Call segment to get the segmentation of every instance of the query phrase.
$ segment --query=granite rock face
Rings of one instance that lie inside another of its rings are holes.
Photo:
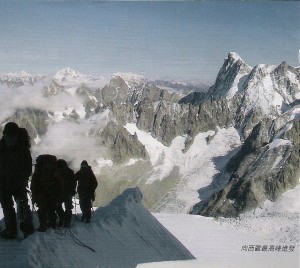
[[[194,206],[192,213],[216,217],[222,216],[229,217],[236,217],[241,213],[255,208],[259,206],[266,200],[275,201],[284,192],[295,187],[299,183],[300,171],[300,145],[299,141],[300,133],[300,120],[290,119],[287,124],[283,124],[283,118],[288,115],[284,115],[274,120],[266,119],[259,123],[253,130],[242,146],[240,150],[228,163],[227,170],[231,175],[229,182],[223,189],[212,195],[209,199]]]
[[[123,163],[128,162],[131,158],[146,159],[148,155],[143,144],[141,144],[136,135],[137,134],[132,135],[123,127],[119,126],[113,122],[109,122],[101,134],[102,139],[103,141],[103,145],[107,146],[110,150],[111,154],[111,159],[116,163]]]
[[[26,109],[20,109],[16,110],[14,114],[11,117],[7,118],[6,122],[12,121],[17,123],[20,127],[22,127],[26,128],[31,138],[31,142],[35,144],[35,139],[45,134],[46,134],[48,126],[51,121],[46,111],[39,109],[34,109],[28,108]]]

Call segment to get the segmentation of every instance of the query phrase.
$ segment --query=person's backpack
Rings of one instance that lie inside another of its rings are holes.
[[[34,173],[33,172],[31,187],[33,195],[38,195],[45,194],[49,195],[58,196],[62,191],[63,186],[62,181],[57,171],[57,160],[56,156],[52,155],[45,154],[43,155],[39,155],[36,159],[36,163]]]
[[[63,182],[64,188],[64,192],[63,192],[65,196],[69,195],[73,195],[72,196],[76,194],[76,186],[77,184],[74,172],[71,168],[69,168],[66,161],[61,159],[57,161],[59,162],[59,163],[57,171],[58,173],[61,177]]]

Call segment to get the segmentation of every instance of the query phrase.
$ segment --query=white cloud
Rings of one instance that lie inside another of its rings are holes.
[[[63,158],[69,162],[71,162],[73,167],[78,167],[83,159],[87,160],[91,164],[98,166],[97,161],[104,158],[104,151],[99,144],[99,137],[90,137],[88,134],[93,127],[98,131],[106,126],[108,115],[107,111],[97,115],[97,120],[86,120],[80,119],[75,122],[71,122],[63,117],[63,113],[67,114],[74,109],[84,117],[82,114],[83,104],[83,99],[75,94],[70,94],[63,92],[57,95],[48,97],[43,96],[43,89],[45,85],[49,85],[50,80],[47,78],[33,85],[26,85],[14,88],[10,88],[3,85],[0,86],[0,98],[1,102],[0,109],[0,122],[4,122],[9,117],[13,115],[17,109],[34,108],[55,112],[55,115],[60,115],[58,120],[49,125],[47,132],[44,136],[38,137],[39,144],[32,147],[33,159],[40,154],[54,154],[59,158]]]
[[[62,158],[71,163],[73,168],[79,167],[82,160],[87,160],[90,164],[94,163],[103,156],[103,150],[99,145],[97,139],[88,135],[91,125],[87,122],[82,121],[78,122],[72,122],[65,120],[61,120],[63,121],[50,125],[48,128],[48,130],[45,136],[41,137],[41,141],[39,145],[33,147],[32,151],[34,156],[41,154],[55,154],[58,158]]]
[[[82,100],[76,95],[72,96],[64,92],[58,95],[47,98],[43,96],[43,87],[48,84],[49,80],[46,79],[38,83],[33,86],[29,85],[14,88],[10,88],[5,86],[4,85],[0,86],[0,97],[1,101],[0,110],[0,121],[4,120],[9,116],[13,114],[16,109],[32,108],[36,108],[43,109],[49,111],[63,111],[67,108],[76,108],[81,106]]]

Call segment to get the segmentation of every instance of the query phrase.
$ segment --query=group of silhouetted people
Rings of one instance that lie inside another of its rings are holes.
[[[57,226],[70,227],[72,216],[73,202],[72,200],[76,193],[76,186],[79,197],[79,202],[82,213],[81,222],[89,223],[91,219],[92,202],[95,198],[95,190],[98,185],[96,178],[91,168],[86,160],[83,160],[79,171],[75,173],[68,165],[64,159],[58,159],[53,155],[44,154],[37,157],[34,173],[32,174],[32,159],[30,149],[30,138],[26,129],[19,127],[15,122],[10,122],[5,125],[3,132],[3,136],[0,142],[0,200],[4,216],[5,229],[0,232],[0,236],[5,239],[13,239],[17,237],[17,217],[14,205],[14,200],[20,206],[23,218],[20,224],[20,229],[26,237],[35,231],[32,218],[32,213],[28,201],[28,191],[27,189],[30,176],[32,176],[30,188],[32,196],[32,203],[37,205],[38,209],[37,213],[40,225],[38,231],[43,232],[50,228],[56,228]]]

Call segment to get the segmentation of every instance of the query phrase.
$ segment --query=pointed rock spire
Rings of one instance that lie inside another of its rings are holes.
[[[210,89],[207,95],[213,99],[224,97],[230,98],[240,89],[241,85],[239,83],[242,77],[248,75],[251,71],[252,68],[246,64],[238,54],[234,52],[230,52],[225,60],[223,65],[220,70],[218,74],[214,85]]]

